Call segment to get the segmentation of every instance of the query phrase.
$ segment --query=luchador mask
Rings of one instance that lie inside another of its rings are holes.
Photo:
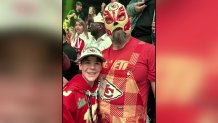
[[[131,29],[131,25],[130,20],[127,14],[127,12],[124,6],[124,5],[121,4],[117,2],[113,2],[109,4],[108,4],[105,9],[104,14],[104,19],[106,31],[108,35],[112,35],[112,32],[117,28],[122,28],[124,32],[129,33]]]

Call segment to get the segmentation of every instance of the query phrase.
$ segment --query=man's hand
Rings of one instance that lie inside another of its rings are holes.
[[[148,6],[143,3],[145,2],[136,2],[135,5],[135,10],[137,13],[143,11],[145,7],[146,7]]]
[[[155,22],[152,22],[152,32],[155,33],[156,33],[156,31],[155,28],[156,30],[155,23]]]

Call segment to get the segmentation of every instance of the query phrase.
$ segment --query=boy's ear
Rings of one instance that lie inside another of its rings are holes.
[[[82,66],[80,62],[79,64],[79,70],[83,69],[82,68]]]

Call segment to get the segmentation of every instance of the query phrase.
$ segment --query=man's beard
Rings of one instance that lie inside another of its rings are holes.
[[[125,32],[120,28],[115,29],[112,33],[112,42],[119,45],[120,44],[124,44],[126,41],[126,37],[127,37]]]

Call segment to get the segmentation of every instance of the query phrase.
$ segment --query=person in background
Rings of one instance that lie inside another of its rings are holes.
[[[102,70],[102,65],[105,60],[102,55],[101,51],[95,47],[88,47],[83,50],[81,55],[78,61],[79,63],[79,69],[81,70],[81,74],[78,74],[65,85],[63,92],[63,105],[64,109],[63,112],[64,120],[63,118],[64,123],[78,122],[79,123],[97,123],[98,118],[97,115],[98,102],[97,97],[98,99],[98,93],[97,89],[98,85],[98,81],[97,81],[100,74],[101,68]]]
[[[70,30],[69,28],[71,27],[73,29],[74,24],[75,25],[77,19],[81,19],[85,21],[85,16],[82,10],[82,3],[78,1],[76,3],[76,8],[75,10],[73,9],[69,11],[66,17],[63,22],[63,28],[67,34]]]
[[[93,17],[97,16],[96,15],[96,10],[94,6],[90,6],[89,8],[88,17],[86,22],[88,30],[90,30],[90,25],[93,20]]]
[[[63,28],[66,34],[67,33],[68,34],[69,32],[70,34],[72,29],[73,31],[73,26],[74,26],[77,19],[77,17],[74,13],[72,16],[74,17],[68,16],[66,17],[63,22]]]
[[[92,23],[91,24],[90,31],[93,36],[93,39],[94,37],[96,41],[93,41],[93,45],[94,45],[100,49],[102,51],[110,47],[112,43],[111,39],[110,38],[107,34],[105,30],[105,27],[103,18],[101,14],[100,13],[96,16],[95,16],[93,20],[95,21]]]
[[[127,6],[127,10],[128,14],[132,17],[131,21],[132,29],[132,33],[131,31],[132,36],[138,39],[151,44],[155,42],[152,42],[152,22],[154,22],[154,15],[155,9],[155,0],[131,0]]]
[[[92,35],[88,32],[87,27],[85,23],[82,19],[79,19],[76,21],[74,35],[72,37],[71,42],[71,46],[75,48],[77,52],[77,56],[78,54],[77,58],[79,58],[80,55],[82,50],[92,42]]]
[[[64,32],[63,32],[66,37],[67,41],[68,44],[71,45],[71,38],[74,34],[75,33],[74,30],[73,26],[71,26]]]
[[[80,19],[85,20],[85,16],[82,10],[82,3],[79,1],[77,1],[76,4],[76,9],[75,10],[71,10],[69,11],[67,16],[69,17],[67,18],[71,18],[75,16],[78,18],[76,19]]]
[[[107,34],[111,35],[112,41],[112,45],[107,49],[103,51],[103,55],[106,60],[107,61],[103,64],[103,68],[101,74],[101,81],[99,93],[101,98],[100,105],[100,114],[102,122],[111,123],[115,122],[120,123],[144,123],[146,122],[147,110],[146,111],[147,106],[148,90],[149,92],[150,84],[154,94],[155,92],[155,49],[154,45],[143,42],[135,38],[130,36],[131,27],[130,20],[128,17],[127,11],[123,5],[117,2],[112,2],[106,6],[104,14],[104,20]]]
[[[71,66],[70,60],[68,56],[63,52],[63,63],[62,70],[63,68],[63,73],[67,71],[67,69],[68,71]],[[63,75],[63,87],[68,81]]]
[[[68,44],[66,40],[67,40],[65,35],[67,34],[63,31],[63,51],[66,56],[67,57],[63,56],[63,60],[66,60],[66,64],[69,61],[70,63],[70,67],[66,67],[66,70],[65,68],[64,70],[65,67],[63,67],[63,77],[68,81],[72,79],[72,77],[76,75],[78,72],[79,68],[75,61],[76,61],[77,57],[77,53],[75,49],[76,48],[74,48],[70,45]],[[65,66],[65,62],[63,62],[64,64]],[[69,59],[68,61],[67,58]],[[69,66],[68,64],[67,66]]]

